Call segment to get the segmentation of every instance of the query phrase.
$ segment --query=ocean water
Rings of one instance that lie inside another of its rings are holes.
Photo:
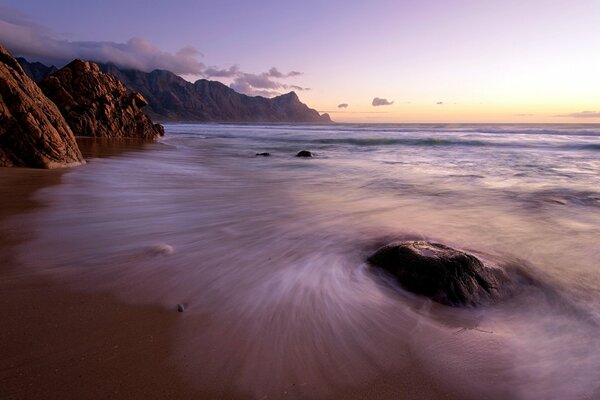
[[[600,399],[600,125],[341,125],[324,126],[168,124],[163,141],[107,157],[92,157],[87,165],[64,173],[60,184],[39,190],[35,197],[46,206],[26,216],[34,236],[20,247],[19,261],[78,291],[110,291],[123,301],[138,304],[158,304],[175,313],[178,304],[186,304],[173,346],[174,365],[197,388],[225,387],[228,394],[249,398],[439,398],[439,392],[452,399]],[[461,309],[445,307],[403,291],[373,275],[364,260],[381,243],[400,238],[424,238],[475,252],[516,267],[531,278],[513,298],[485,308]],[[293,157],[303,148],[316,154],[311,160]],[[254,156],[269,151],[270,157]]]

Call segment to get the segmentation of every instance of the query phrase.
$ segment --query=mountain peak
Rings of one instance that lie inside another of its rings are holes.
[[[221,82],[201,79],[191,83],[167,70],[155,70],[151,72],[120,68],[113,63],[92,63],[81,60],[74,60],[69,65],[72,70],[94,72],[90,75],[96,75],[96,69],[108,74],[124,84],[128,91],[141,93],[148,103],[144,110],[150,116],[156,120],[169,121],[230,122],[259,123],[331,123],[329,116],[322,115],[301,102],[295,91],[271,98],[249,96],[239,93]],[[34,65],[23,60],[22,66],[31,77],[25,65]]]

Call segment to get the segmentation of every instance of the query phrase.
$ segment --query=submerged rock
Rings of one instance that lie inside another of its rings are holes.
[[[64,67],[50,75],[39,84],[46,95],[56,104],[76,136],[85,136],[115,138],[137,138],[150,139],[164,135],[164,129],[161,125],[152,123],[150,118],[141,109],[149,103],[140,93],[128,93],[124,85],[111,75],[103,73],[96,64],[79,60],[75,60]]]
[[[177,305],[177,311],[180,312],[184,312],[186,308],[186,305],[182,303],[181,303]]]
[[[267,157],[271,155],[271,154],[267,152],[264,152],[260,153],[256,153],[256,156],[260,156]]]
[[[306,158],[313,157],[313,155],[310,151],[304,150],[302,150],[296,154],[296,157],[302,157]]]
[[[45,96],[35,82],[29,78],[19,64],[4,48],[0,46],[0,167],[21,167],[54,168],[85,163],[76,142],[72,131],[54,103]]]
[[[381,248],[368,258],[368,262],[373,266],[381,269],[392,275],[402,287],[410,291],[427,297],[439,303],[451,306],[475,306],[487,303],[498,299],[508,292],[509,278],[504,270],[496,266],[485,263],[473,255],[449,247],[442,244],[423,241],[404,241],[390,244]]]
[[[150,253],[154,255],[168,255],[173,254],[174,250],[173,246],[166,244],[162,243],[164,244],[157,244],[153,246],[149,249]]]

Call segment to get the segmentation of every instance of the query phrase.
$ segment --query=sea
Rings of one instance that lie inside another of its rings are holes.
[[[125,303],[158,305],[171,313],[184,306],[171,353],[175,367],[190,383],[204,389],[216,384],[253,399],[370,398],[374,399],[427,398],[428,387],[434,386],[449,399],[600,399],[600,125],[418,124],[248,125],[204,124],[166,124],[164,139],[148,144],[89,142],[87,165],[66,170],[58,183],[38,190],[33,197],[44,206],[18,217],[32,227],[32,237],[19,245],[18,258],[26,268],[41,270],[58,283],[83,292],[109,292]],[[483,307],[447,307],[406,291],[373,270],[365,259],[382,244],[403,239],[429,240],[479,254],[514,267],[527,277],[512,297]],[[312,152],[312,158],[295,157],[301,149]]]

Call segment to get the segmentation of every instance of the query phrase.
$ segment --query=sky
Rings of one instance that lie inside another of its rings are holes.
[[[201,78],[219,80],[246,94],[270,96],[294,90],[302,101],[322,112],[329,112],[337,122],[489,122],[600,123],[600,0],[503,0],[321,1],[252,1],[132,0],[74,1],[0,0],[0,42],[15,54],[33,60],[59,64],[76,57],[105,62],[111,61],[123,66],[145,70],[168,69],[191,81]]]

